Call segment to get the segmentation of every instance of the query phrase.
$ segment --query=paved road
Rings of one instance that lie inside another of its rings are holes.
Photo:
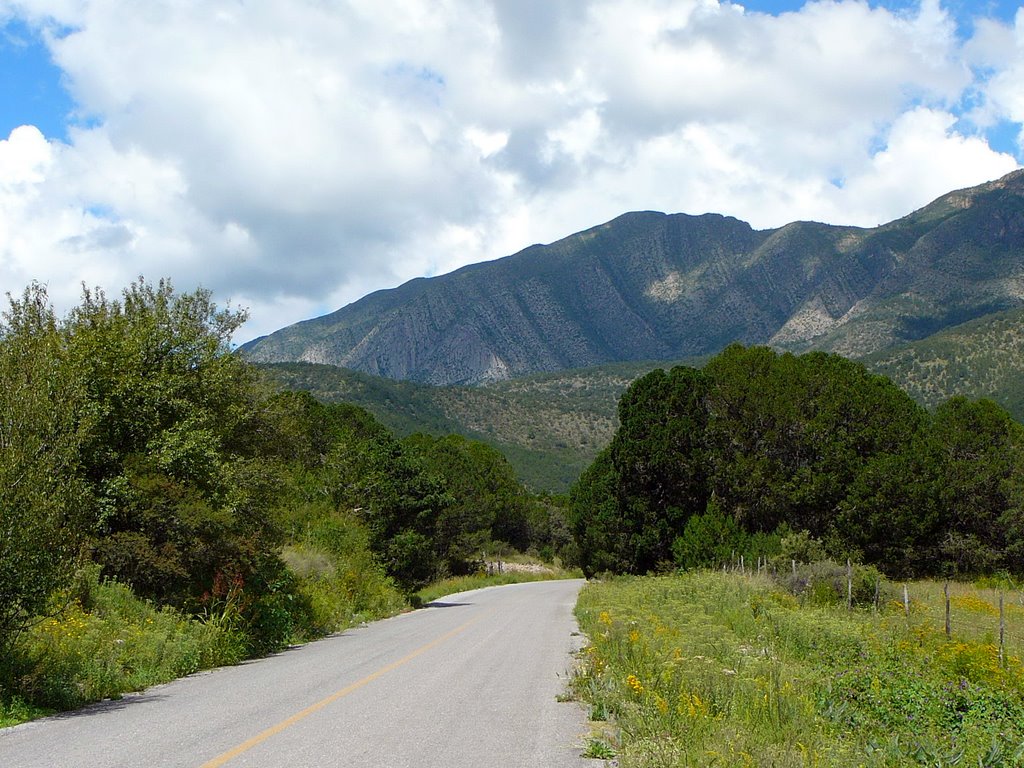
[[[264,659],[193,676],[122,699],[0,731],[0,765],[4,768],[82,768],[176,766],[211,768],[218,766],[309,766],[455,768],[542,766],[549,768],[594,765],[579,756],[588,729],[580,705],[555,701],[564,688],[576,643],[572,610],[581,581],[529,583],[474,591],[448,597],[425,609],[382,621]]]

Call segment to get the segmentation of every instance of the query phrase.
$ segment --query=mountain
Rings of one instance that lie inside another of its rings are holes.
[[[949,194],[897,221],[872,229],[801,222],[761,232],[736,219],[715,214],[695,215],[632,212],[549,245],[536,245],[504,259],[469,266],[440,277],[413,280],[397,288],[376,292],[331,314],[290,326],[241,347],[244,355],[256,362],[305,361],[343,366],[379,376],[437,384],[472,384],[509,379],[534,372],[586,367],[612,361],[671,359],[712,354],[733,340],[795,350],[823,349],[858,358],[987,314],[1024,305],[1024,170],[999,180]]]

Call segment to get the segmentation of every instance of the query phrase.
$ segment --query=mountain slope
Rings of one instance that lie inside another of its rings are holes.
[[[504,453],[525,483],[536,490],[565,491],[610,439],[617,425],[616,411],[619,398],[631,381],[658,367],[672,367],[673,362],[615,363],[593,368],[535,375],[478,387],[445,386],[440,387],[386,379],[328,365],[301,363],[264,364],[259,367],[270,384],[287,389],[307,390],[325,402],[351,402],[372,412],[381,422],[402,436],[417,432],[439,435],[455,433],[488,443]],[[697,360],[685,360],[679,364],[698,364]]]
[[[954,395],[963,395],[972,399],[990,398],[1005,408],[1019,421],[1024,421],[1024,309],[1016,309],[987,316],[937,333],[925,339],[871,355],[861,361],[873,371],[891,378],[913,397],[926,406],[932,407]]]
[[[745,222],[713,214],[694,216],[648,212],[632,213],[546,246],[534,246],[512,256],[378,292],[324,317],[299,323],[245,345],[242,353],[257,362],[303,361],[339,365],[382,376],[439,384],[470,384],[508,379],[532,372],[585,367],[611,361],[677,358],[714,353],[733,340],[799,350],[821,348],[857,357],[923,337],[949,325],[1024,304],[1024,170],[997,181],[947,195],[907,217],[872,230],[799,221],[776,230],[755,231]]]

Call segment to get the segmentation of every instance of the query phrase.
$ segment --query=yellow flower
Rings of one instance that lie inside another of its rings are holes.
[[[612,619],[610,613],[607,611],[603,611],[599,614],[598,619],[599,623],[609,626],[612,624]]]
[[[679,708],[681,714],[685,712],[690,717],[696,719],[710,716],[708,704],[701,699],[699,695],[695,693],[691,694],[682,693],[681,698],[681,704]]]
[[[635,674],[629,674],[626,679],[626,683],[632,690],[635,694],[640,695],[644,692],[644,687]]]

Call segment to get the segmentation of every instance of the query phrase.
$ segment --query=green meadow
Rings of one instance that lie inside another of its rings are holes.
[[[701,571],[663,577],[620,577],[587,585],[581,595],[576,614],[590,644],[582,651],[572,690],[589,708],[594,733],[586,754],[596,757],[617,757],[620,766],[758,766],[1024,766],[1024,608],[1021,591],[1004,591],[1004,648],[1000,652],[998,590],[957,583],[950,587],[951,637],[946,637],[943,583],[911,582],[909,617],[905,612],[901,585],[885,585],[878,601],[848,609],[845,597],[810,588],[795,595],[779,587],[767,576]]]

